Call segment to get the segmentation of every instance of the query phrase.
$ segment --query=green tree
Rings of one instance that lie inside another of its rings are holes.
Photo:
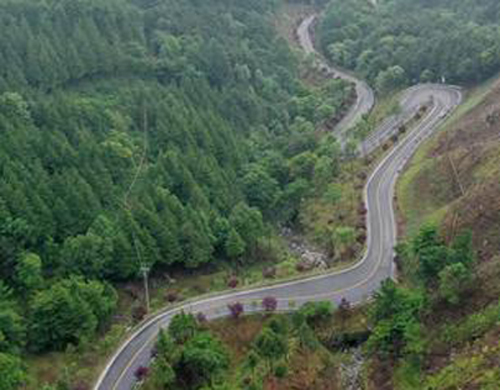
[[[262,166],[258,165],[253,165],[245,175],[243,178],[243,189],[249,205],[256,207],[263,211],[268,212],[273,209],[278,196],[279,189],[277,181],[266,172]]]
[[[170,363],[164,357],[160,357],[154,364],[154,370],[151,382],[152,382],[155,388],[168,390],[172,388],[176,380],[176,374]]]
[[[414,252],[418,259],[419,267],[419,274],[421,279],[427,284],[433,284],[437,280],[439,272],[445,267],[448,262],[449,251],[444,242],[439,235],[436,227],[432,226],[423,226],[413,241],[412,247]]]
[[[439,274],[439,295],[451,304],[455,305],[459,303],[461,294],[468,288],[469,288],[472,280],[472,275],[470,270],[462,263],[457,263],[446,266]]]
[[[288,344],[287,340],[285,336],[277,333],[269,327],[265,327],[257,337],[255,341],[255,348],[259,355],[267,361],[271,370],[275,362],[284,357],[288,354]]]
[[[404,351],[411,353],[421,353],[423,349],[422,338],[418,336],[420,331],[419,324],[420,321],[419,316],[424,306],[424,299],[419,291],[412,291],[402,288],[398,288],[392,280],[388,279],[382,285],[380,290],[375,293],[375,303],[371,315],[371,319],[374,324],[373,332],[368,341],[368,346],[369,350],[383,356],[390,354],[397,356]]]
[[[458,235],[453,241],[450,249],[449,258],[449,262],[454,264],[459,263],[463,264],[465,267],[470,268],[472,267],[475,261],[475,254],[473,246],[472,235],[472,231],[465,231]]]
[[[42,266],[42,262],[39,256],[33,253],[26,253],[21,256],[16,267],[16,284],[25,296],[39,289],[43,286]]]
[[[245,242],[248,248],[255,249],[259,238],[263,236],[264,232],[264,225],[262,215],[258,209],[252,208],[244,203],[240,203],[233,208],[230,217],[230,222],[236,231]]]
[[[0,352],[18,352],[23,347],[26,340],[24,320],[18,312],[10,290],[0,281]]]
[[[341,258],[343,258],[347,252],[348,248],[355,243],[356,236],[356,232],[354,228],[348,227],[338,227],[334,231],[332,239],[334,244],[336,255]]]
[[[195,317],[191,314],[182,312],[175,315],[170,322],[168,330],[169,334],[175,342],[179,344],[183,344],[192,339],[199,329],[199,327]]]
[[[55,283],[49,289],[40,291],[36,293],[30,306],[29,335],[29,346],[36,351],[59,350],[70,344],[76,345],[82,340],[92,337],[97,328],[105,323],[116,306],[117,298],[116,294],[112,288],[97,282],[86,282],[82,280],[73,278]]]
[[[223,344],[217,339],[208,333],[202,332],[197,334],[186,343],[180,360],[178,364],[178,369],[184,381],[194,388],[198,388],[205,384],[209,385],[225,371],[229,366],[229,355]]]
[[[386,93],[398,88],[405,86],[407,83],[407,78],[405,70],[400,66],[393,66],[379,73],[376,79],[375,84],[378,91],[382,93]]]
[[[225,251],[227,256],[231,259],[237,259],[244,254],[246,245],[238,233],[235,229],[231,229],[225,245]]]
[[[20,358],[10,355],[4,353],[0,353],[0,371],[3,375],[0,375],[0,390],[14,390],[19,389],[22,384],[28,379],[26,374]]]

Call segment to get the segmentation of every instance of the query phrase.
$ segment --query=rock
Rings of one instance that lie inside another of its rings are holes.
[[[340,368],[341,370],[342,388],[349,390],[362,390],[363,388],[362,371],[365,360],[361,348],[357,348],[352,350],[350,359],[347,363],[342,363]]]

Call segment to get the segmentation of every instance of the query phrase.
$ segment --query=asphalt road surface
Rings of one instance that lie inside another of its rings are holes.
[[[313,42],[312,31],[317,19],[317,15],[311,15],[304,20],[300,25],[297,31],[297,36],[301,46],[307,54],[315,55],[318,68],[329,73],[334,77],[338,77],[348,81],[354,84],[356,89],[357,99],[355,103],[350,109],[346,115],[338,125],[335,130],[336,135],[338,135],[341,142],[343,141],[345,133],[348,130],[360,119],[371,111],[375,103],[375,98],[373,90],[363,81],[358,79],[346,71],[328,64],[316,50]]]
[[[246,312],[261,311],[260,301],[269,295],[278,299],[278,310],[292,310],[309,301],[329,300],[337,303],[344,297],[353,303],[360,303],[370,298],[384,280],[394,276],[393,251],[397,237],[393,200],[395,183],[401,170],[420,144],[433,133],[448,114],[461,102],[462,96],[459,88],[441,85],[418,85],[406,91],[401,102],[402,112],[398,117],[390,118],[365,141],[364,149],[373,148],[382,143],[395,132],[404,119],[411,116],[422,104],[430,106],[420,123],[386,155],[370,176],[365,187],[364,195],[367,212],[367,249],[363,259],[353,266],[342,271],[285,283],[243,291],[221,293],[210,297],[202,297],[176,308],[168,309],[147,321],[126,340],[110,360],[95,386],[94,390],[131,390],[136,382],[134,374],[138,367],[150,365],[151,353],[158,331],[169,324],[170,318],[182,310],[194,313],[202,312],[210,319],[228,315],[227,304],[237,302],[244,303]],[[358,91],[358,100],[337,131],[341,134],[354,125],[358,119],[372,108],[374,99],[372,90],[364,83],[339,70],[332,68],[336,75],[354,82]],[[304,50],[310,52],[314,51],[310,30],[315,17],[311,15],[300,27],[298,33]]]

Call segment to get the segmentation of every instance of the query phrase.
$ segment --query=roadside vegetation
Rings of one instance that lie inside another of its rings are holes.
[[[341,389],[339,370],[344,357],[341,352],[342,338],[359,337],[366,332],[366,324],[363,320],[363,313],[350,308],[346,302],[336,309],[330,302],[309,303],[294,314],[280,316],[269,309],[265,315],[245,316],[243,306],[236,302],[230,306],[231,317],[227,319],[207,323],[202,315],[181,314],[175,317],[168,329],[160,335],[155,353],[155,362],[149,370],[139,369],[136,374],[143,383],[142,388],[146,390],[171,389],[263,389],[318,388],[330,390]],[[351,333],[343,333],[348,327]]]
[[[277,24],[283,1],[167,0],[160,2],[145,0],[48,0],[43,2],[0,0],[0,63],[0,355],[0,390],[88,390],[107,357],[129,330],[148,315],[141,284],[143,271],[150,274],[152,311],[200,294],[298,275],[312,268],[290,251],[280,233],[285,226],[326,252],[329,266],[341,266],[356,259],[364,248],[366,211],[362,205],[362,189],[375,156],[364,161],[356,159],[354,141],[343,151],[336,139],[327,135],[353,102],[355,94],[349,82],[320,76],[310,60],[291,49],[294,28],[304,8],[296,4],[284,25]],[[401,284],[386,282],[368,309],[352,309],[348,302],[308,304],[292,315],[275,315],[275,300],[267,298],[265,316],[246,317],[241,303],[230,304],[230,319],[208,324],[203,315],[180,314],[160,336],[152,368],[141,367],[135,374],[146,390],[174,389],[341,389],[343,349],[363,343],[368,362],[360,375],[368,389],[451,389],[469,386],[494,389],[500,381],[498,366],[500,242],[499,85],[491,93],[474,101],[479,104],[451,123],[446,132],[422,152],[400,186],[398,197],[409,235],[397,248]],[[322,48],[330,60],[355,71],[375,85],[380,95],[388,95],[416,81],[480,82],[493,75],[500,65],[497,1],[386,1],[375,7],[362,0],[332,1],[318,32]],[[366,135],[384,117],[399,107],[389,98],[354,130],[356,139]],[[326,1],[315,1],[305,7],[326,5]]]
[[[338,79],[314,85],[301,81],[301,60],[273,28],[281,1],[228,2],[224,0],[169,2],[114,0],[102,4],[90,0],[33,2],[0,0],[2,23],[0,93],[0,244],[0,361],[13,375],[0,378],[2,389],[30,388],[88,389],[110,351],[129,329],[147,315],[141,283],[143,269],[150,270],[152,309],[200,294],[305,272],[278,235],[281,226],[296,227],[302,205],[312,196],[325,193],[333,179],[342,174],[344,154],[333,137],[325,137],[324,124],[342,115],[352,100],[352,86]]]
[[[500,92],[498,80],[494,79],[472,91],[462,108],[446,125],[442,134],[428,142],[415,157],[404,174],[398,188],[398,203],[402,216],[402,225],[409,236],[415,235],[419,224],[433,224],[444,242],[451,242],[463,231],[471,231],[471,245],[475,254],[475,264],[471,271],[465,272],[459,265],[441,275],[441,291],[447,301],[425,315],[427,326],[426,344],[430,347],[420,371],[400,369],[393,378],[400,388],[418,389],[417,381],[424,379],[428,389],[449,389],[475,387],[488,389],[498,387],[500,375],[496,362],[500,355],[498,351],[498,335],[500,331],[500,314],[498,281],[500,277],[500,253],[498,245],[500,241],[499,215],[500,209],[497,201],[500,195],[498,161],[500,140],[498,136],[499,128],[496,118],[499,110],[498,99]],[[407,283],[414,278],[404,272],[403,282]],[[410,269],[414,266],[402,259],[403,268]],[[413,196],[417,189],[426,196]]]

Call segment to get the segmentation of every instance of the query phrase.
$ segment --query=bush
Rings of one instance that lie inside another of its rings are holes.
[[[262,301],[262,306],[266,312],[272,312],[276,311],[278,304],[278,302],[276,298],[272,297],[265,297]]]
[[[175,291],[169,291],[168,293],[167,291],[166,298],[167,302],[172,303],[176,302],[179,298],[179,294]]]
[[[244,306],[242,303],[238,302],[232,304],[228,304],[228,308],[230,312],[231,317],[234,319],[238,319],[244,312]]]
[[[137,381],[141,381],[145,379],[148,376],[149,372],[149,368],[144,366],[139,366],[134,373],[135,378],[136,376]]]
[[[276,267],[268,267],[264,269],[262,273],[263,277],[267,279],[272,279],[276,277]]]
[[[446,343],[450,345],[458,345],[476,339],[484,334],[497,324],[500,319],[500,310],[498,305],[495,304],[488,307],[481,312],[472,314],[460,323],[446,327],[443,333],[443,338]]]
[[[283,378],[287,375],[288,371],[288,367],[286,365],[282,364],[281,364],[277,366],[274,371],[274,375],[278,378]]]
[[[143,320],[147,313],[147,311],[144,305],[136,305],[132,310],[132,318],[133,318],[135,322],[139,322]]]
[[[309,325],[315,325],[322,321],[329,319],[333,315],[334,309],[333,304],[329,301],[324,301],[320,302],[311,302],[307,303],[300,309],[300,313],[302,314]]]
[[[199,324],[204,324],[208,321],[206,315],[203,313],[202,312],[198,312],[196,315],[196,319]]]
[[[228,287],[233,289],[237,287],[239,283],[238,278],[235,276],[231,276],[228,281]]]

